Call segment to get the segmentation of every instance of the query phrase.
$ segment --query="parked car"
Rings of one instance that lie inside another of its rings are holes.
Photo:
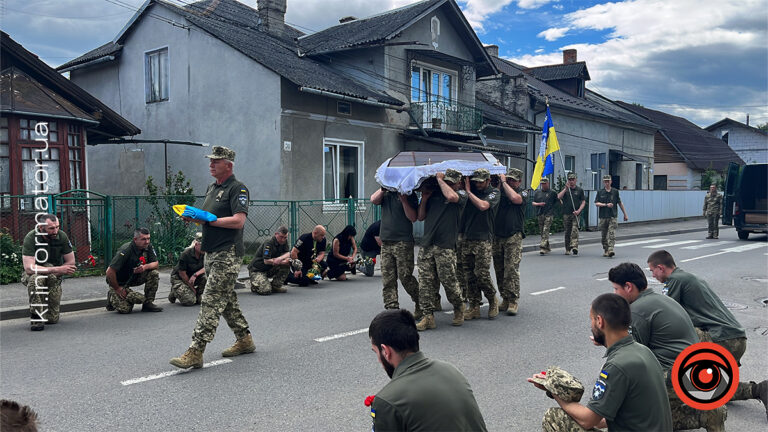
[[[740,166],[734,163],[730,163],[726,179],[725,188],[722,220],[723,224],[735,226],[739,239],[747,239],[750,233],[768,233],[768,164],[757,164]]]

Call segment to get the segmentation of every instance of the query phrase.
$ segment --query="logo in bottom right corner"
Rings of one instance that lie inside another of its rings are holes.
[[[731,353],[723,347],[717,344],[709,342],[701,342],[690,346],[679,354],[672,368],[671,380],[676,394],[686,405],[699,410],[713,410],[727,403],[735,395],[739,382],[739,371],[737,362]]]

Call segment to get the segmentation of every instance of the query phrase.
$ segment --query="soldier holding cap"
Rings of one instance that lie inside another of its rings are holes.
[[[191,306],[200,303],[207,279],[205,274],[204,259],[205,254],[202,250],[202,233],[198,231],[195,235],[194,241],[191,246],[185,249],[180,256],[177,264],[174,268],[170,276],[171,288],[168,298],[169,302],[174,303],[178,299],[181,305],[186,306]]]
[[[466,192],[458,189],[462,176],[459,171],[449,169],[444,173],[436,173],[438,189],[433,191],[429,186],[422,188],[422,197],[419,205],[417,219],[424,222],[424,232],[418,256],[419,282],[419,302],[424,316],[416,325],[419,331],[436,328],[433,314],[440,283],[445,287],[446,296],[454,307],[454,317],[452,325],[459,326],[464,323],[464,301],[456,273],[456,255],[455,250],[461,210],[466,206],[468,198]]]
[[[241,265],[244,252],[243,241],[243,229],[248,212],[249,192],[246,186],[235,178],[233,171],[235,152],[225,147],[215,146],[211,155],[207,155],[211,175],[217,180],[208,187],[202,209],[216,215],[218,219],[212,222],[183,218],[187,221],[199,222],[203,225],[202,249],[205,253],[205,266],[208,282],[192,338],[192,344],[182,356],[170,360],[171,365],[181,368],[201,368],[203,364],[203,353],[208,343],[212,341],[221,316],[223,316],[237,338],[235,344],[222,352],[224,358],[254,352],[255,348],[248,324],[241,311],[234,288]]]
[[[591,303],[590,318],[594,343],[606,347],[606,359],[592,390],[589,402],[585,406],[571,398],[573,392],[559,393],[558,387],[573,387],[546,385],[540,382],[550,374],[537,374],[527,380],[538,388],[547,391],[560,407],[547,409],[542,424],[544,431],[582,431],[595,427],[606,428],[610,431],[672,431],[672,419],[661,367],[651,351],[646,347],[634,341],[629,332],[631,317],[630,308],[626,300],[615,294],[602,294]]]
[[[524,212],[526,201],[525,193],[520,188],[523,172],[516,168],[510,168],[507,175],[499,175],[501,198],[494,221],[494,236],[492,253],[497,282],[502,299],[502,303],[499,307],[500,313],[505,311],[510,315],[517,315],[520,296],[520,275],[519,268],[522,255],[522,242],[524,238]]]
[[[620,206],[624,217],[624,221],[628,221],[628,216],[624,206],[620,198],[618,189],[611,188],[612,179],[610,175],[604,175],[602,179],[605,187],[596,192],[595,204],[598,208],[598,216],[599,220],[598,225],[601,232],[602,244],[604,251],[603,257],[614,257],[614,253],[615,235],[618,224],[617,218],[618,214],[618,210],[616,206]]]
[[[288,291],[283,285],[291,270],[291,265],[292,261],[289,248],[287,241],[288,237],[288,228],[284,226],[279,226],[275,232],[272,238],[262,243],[257,249],[255,253],[254,258],[248,267],[252,292],[261,295],[269,295],[273,293],[284,293]]]
[[[465,190],[469,199],[462,215],[461,227],[459,232],[463,233],[463,238],[460,242],[461,255],[460,259],[464,274],[466,278],[467,294],[470,305],[469,313],[465,315],[465,319],[474,319],[480,317],[479,307],[481,302],[481,290],[489,301],[488,319],[494,319],[498,314],[498,300],[496,296],[496,290],[490,275],[490,268],[492,259],[493,217],[500,198],[499,190],[490,186],[490,174],[489,170],[482,168],[474,171],[471,178],[465,178]]]
[[[541,234],[540,251],[540,255],[545,255],[551,251],[549,240],[549,233],[553,219],[554,207],[557,201],[557,194],[551,190],[549,180],[546,176],[541,179],[541,188],[534,193],[532,205],[536,208],[539,229]]]
[[[563,203],[563,220],[565,235],[565,254],[568,255],[572,253],[578,255],[578,243],[579,221],[580,215],[586,203],[583,189],[576,185],[577,175],[572,172],[567,174],[567,180],[566,185],[563,190],[558,193],[557,198]]]
[[[707,218],[708,224],[708,234],[707,239],[717,239],[719,236],[719,219],[722,208],[722,195],[717,192],[717,184],[711,184],[709,188],[709,193],[705,195],[703,210],[703,214]]]
[[[159,283],[159,265],[156,254],[150,242],[151,238],[150,231],[145,228],[139,228],[134,231],[133,241],[124,244],[120,247],[107,268],[106,275],[106,281],[109,286],[106,309],[110,311],[115,310],[119,313],[124,314],[131,313],[135,304],[142,304],[142,312],[160,312],[164,309],[153,304]],[[144,285],[144,295],[129,288]]]

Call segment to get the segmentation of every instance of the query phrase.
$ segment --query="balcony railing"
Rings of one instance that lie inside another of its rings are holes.
[[[475,132],[479,130],[482,125],[482,111],[471,106],[449,101],[430,101],[428,102],[411,102],[411,109],[414,119],[421,123],[422,128],[440,129],[445,131],[458,132]]]

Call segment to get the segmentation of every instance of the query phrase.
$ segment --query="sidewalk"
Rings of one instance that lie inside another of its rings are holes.
[[[107,287],[104,275],[89,277],[65,279],[62,285],[62,297],[61,312],[66,312],[105,307]],[[620,224],[616,237],[617,241],[703,231],[707,230],[706,221],[702,217],[673,220]],[[0,320],[29,317],[27,290],[21,283],[0,286]],[[171,268],[160,269],[160,281],[155,303],[163,307],[167,305],[167,297],[170,291],[170,278]],[[601,239],[598,231],[581,231],[579,235],[579,244],[591,244],[600,243]],[[524,239],[523,252],[538,251],[540,236],[534,235]],[[557,233],[550,236],[550,244],[553,252],[563,248],[563,233]],[[239,275],[241,282],[248,278],[247,266],[242,266]],[[238,284],[237,289],[245,289],[246,285]]]

